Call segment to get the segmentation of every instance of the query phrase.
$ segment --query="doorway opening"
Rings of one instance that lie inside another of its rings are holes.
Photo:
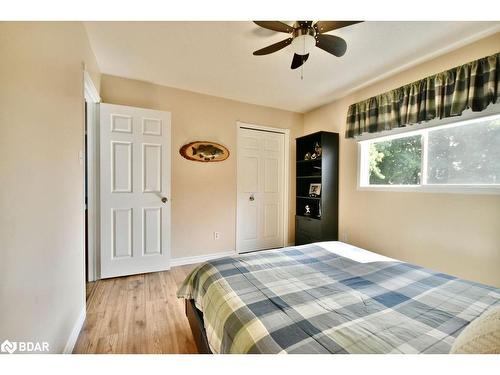
[[[99,171],[98,124],[99,104],[101,100],[97,90],[89,74],[85,70],[83,75],[84,89],[84,148],[82,154],[82,159],[84,178],[84,195],[83,199],[84,225],[84,259],[85,281],[88,283],[99,279],[98,261],[99,235]]]

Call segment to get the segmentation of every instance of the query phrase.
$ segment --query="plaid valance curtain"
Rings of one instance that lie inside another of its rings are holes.
[[[491,103],[497,102],[499,97],[500,63],[500,53],[496,53],[409,84],[351,105],[348,110],[346,137],[351,138],[367,132],[374,133],[423,122],[429,121],[436,118],[444,118],[461,115],[464,110],[469,108],[473,111],[482,111]]]

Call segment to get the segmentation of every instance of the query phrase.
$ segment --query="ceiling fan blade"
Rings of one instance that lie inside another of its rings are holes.
[[[288,38],[286,39],[266,47],[253,52],[253,55],[266,55],[277,51],[282,49],[291,44],[293,38]]]
[[[317,32],[320,33],[325,33],[334,30],[349,26],[355,24],[363,22],[364,21],[319,21],[313,26],[315,27]]]
[[[303,55],[294,54],[291,66],[291,69],[296,69],[304,64],[307,60],[309,56],[309,54]]]
[[[252,21],[256,24],[261,27],[278,32],[291,33],[294,31],[294,28],[280,21]]]
[[[347,44],[344,39],[333,35],[323,34],[317,34],[316,37],[316,46],[335,56],[340,57],[344,55],[347,49]]]

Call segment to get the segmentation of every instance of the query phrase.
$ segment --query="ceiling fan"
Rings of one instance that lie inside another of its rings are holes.
[[[273,53],[290,45],[293,47],[294,55],[292,60],[291,69],[296,69],[301,66],[307,61],[310,52],[314,46],[318,47],[335,56],[340,57],[344,55],[347,49],[347,44],[344,39],[334,35],[324,34],[327,32],[349,26],[364,21],[317,21],[313,26],[313,21],[298,21],[292,26],[280,21],[253,21],[259,26],[274,31],[292,34],[286,39],[266,47],[253,52],[253,55],[265,55]]]

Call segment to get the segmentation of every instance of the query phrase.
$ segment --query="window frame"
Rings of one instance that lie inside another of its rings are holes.
[[[420,192],[433,193],[481,194],[500,194],[500,184],[427,184],[428,149],[428,134],[434,130],[438,130],[460,126],[466,126],[471,123],[484,121],[490,118],[494,118],[500,116],[500,105],[497,104],[488,111],[484,111],[479,115],[470,111],[464,112],[463,116],[442,120],[435,120],[425,124],[419,124],[408,127],[397,129],[398,131],[382,132],[382,135],[369,135],[357,138],[358,142],[357,190],[362,191]],[[368,145],[373,142],[383,141],[409,137],[409,136],[422,135],[422,146],[421,173],[420,184],[416,185],[369,185],[368,156]]]

